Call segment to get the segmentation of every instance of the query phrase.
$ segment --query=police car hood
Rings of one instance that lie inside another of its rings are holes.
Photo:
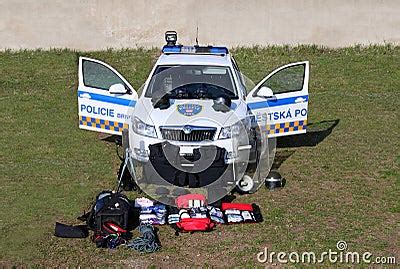
[[[170,107],[165,109],[153,108],[153,106],[150,98],[146,98],[143,102],[152,122],[156,126],[180,126],[189,125],[207,127],[221,127],[231,125],[238,121],[238,117],[234,115],[237,109],[244,105],[238,100],[232,100],[232,104],[229,110],[221,111],[217,109],[213,100],[172,100]]]

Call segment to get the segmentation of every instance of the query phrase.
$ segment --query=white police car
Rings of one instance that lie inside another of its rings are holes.
[[[249,90],[245,80],[233,58],[225,47],[216,47],[186,46],[176,45],[176,33],[168,33],[166,37],[167,43],[139,94],[125,78],[109,65],[98,60],[83,57],[79,58],[79,84],[78,93],[79,127],[83,129],[118,135],[122,135],[125,129],[125,140],[129,139],[129,151],[133,160],[142,163],[152,163],[154,169],[146,176],[153,178],[158,174],[172,184],[199,187],[212,183],[221,166],[239,162],[246,163],[240,170],[245,171],[248,163],[254,162],[257,157],[257,144],[260,139],[258,132],[269,138],[305,133],[307,124],[309,65],[307,61],[288,64],[275,70],[259,82],[253,89]],[[198,170],[185,171],[187,175],[176,174],[177,165],[192,169],[200,148],[212,146],[216,149],[208,158],[212,160],[207,167],[200,166]],[[166,141],[170,146],[169,151],[175,158],[168,158],[165,146]],[[243,191],[250,191],[254,184],[239,186]],[[191,182],[189,174],[196,175],[196,179]],[[167,161],[174,164],[162,168]],[[235,184],[239,184],[240,180],[235,178]],[[246,176],[244,172],[239,177]],[[182,158],[177,161],[176,156]]]

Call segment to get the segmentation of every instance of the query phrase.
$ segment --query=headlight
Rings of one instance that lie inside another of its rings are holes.
[[[241,123],[242,125],[241,120],[233,125],[227,127],[221,128],[220,134],[219,135],[219,139],[228,139],[234,137],[239,136],[240,133]]]
[[[133,119],[133,128],[134,132],[140,135],[146,136],[149,137],[157,138],[155,127],[151,125],[149,125],[140,120],[139,118],[135,117]]]

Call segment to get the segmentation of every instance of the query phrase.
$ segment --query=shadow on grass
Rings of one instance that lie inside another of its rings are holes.
[[[340,120],[336,119],[337,120],[328,120],[315,123],[310,123],[307,127],[307,133],[298,135],[279,137],[277,140],[277,148],[305,147],[310,147],[318,145],[321,142],[328,136],[330,135],[333,130],[338,124]]]
[[[286,149],[288,148],[309,147],[313,147],[317,145],[321,142],[328,136],[332,133],[333,129],[337,126],[340,120],[336,119],[337,120],[328,120],[315,123],[312,123],[308,125],[307,133],[299,135],[280,137],[277,140],[277,150],[271,170],[278,170],[282,163],[286,161],[291,155],[295,153],[295,149]]]
[[[278,170],[279,168],[282,164],[287,159],[296,151],[294,150],[280,150],[282,151],[277,151],[275,155],[274,161],[272,165],[271,170]]]
[[[117,143],[118,145],[122,145],[122,136],[118,135],[108,135],[105,137],[100,139],[103,141],[110,143]]]

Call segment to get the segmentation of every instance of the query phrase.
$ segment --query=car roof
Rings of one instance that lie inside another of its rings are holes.
[[[208,54],[189,54],[178,53],[174,54],[162,54],[157,61],[156,65],[205,65],[226,66],[231,66],[232,64],[229,54],[224,55]]]

